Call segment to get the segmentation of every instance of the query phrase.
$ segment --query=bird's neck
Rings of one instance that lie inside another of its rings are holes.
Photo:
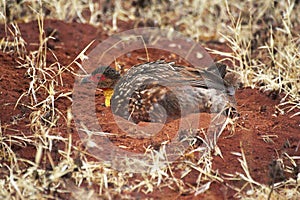
[[[113,94],[114,90],[110,88],[101,89],[103,90],[103,92],[105,99],[105,105],[106,107],[110,107],[110,101]]]

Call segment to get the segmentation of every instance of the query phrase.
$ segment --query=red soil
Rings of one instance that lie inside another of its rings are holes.
[[[264,93],[256,89],[244,88],[236,91],[237,108],[240,116],[235,125],[235,130],[232,134],[226,129],[222,134],[217,143],[221,150],[223,157],[215,156],[213,160],[213,169],[218,171],[221,176],[225,173],[243,172],[237,156],[233,155],[232,152],[241,152],[241,147],[244,151],[251,175],[258,182],[267,184],[270,180],[269,173],[269,164],[285,151],[291,156],[300,156],[299,144],[300,140],[300,116],[290,117],[294,112],[280,114],[276,108],[280,100],[278,95]],[[27,69],[17,68],[18,64],[14,55],[0,52],[0,118],[3,135],[18,135],[22,134],[29,135],[33,134],[28,125],[30,122],[29,117],[30,109],[21,104],[28,105],[30,98],[24,95],[15,109],[14,107],[18,98],[28,90],[30,81],[25,75]],[[45,30],[49,31],[56,30],[55,36],[57,40],[49,40],[48,45],[57,57],[58,61],[63,65],[69,64],[92,40],[96,40],[95,45],[109,36],[101,27],[97,28],[88,25],[73,23],[69,24],[58,21],[45,20]],[[150,197],[164,199],[172,199],[176,198],[185,199],[202,199],[231,199],[235,192],[228,185],[242,187],[243,181],[226,181],[222,183],[218,182],[212,183],[210,189],[203,194],[194,197],[192,194],[180,194],[169,189],[157,190],[147,195],[137,192],[131,195],[137,197]],[[140,152],[150,144],[154,146],[159,144],[167,137],[173,137],[178,129],[178,119],[166,124],[163,130],[157,136],[150,139],[144,138],[116,137],[112,138],[113,144],[127,146],[129,151]],[[118,127],[109,108],[103,107],[104,99],[101,91],[96,93],[96,111],[99,123],[104,132],[114,133],[120,136],[124,133]],[[36,21],[25,24],[19,24],[22,35],[26,42],[29,50],[37,49],[38,37],[38,29]],[[118,61],[122,63],[127,67],[141,62],[138,58],[145,57],[145,53],[142,49],[131,53],[131,55],[118,58]],[[150,60],[163,58],[167,60],[174,60],[181,63],[177,56],[163,51],[149,50]],[[15,153],[22,157],[33,160],[35,155],[35,147],[29,146],[22,148],[14,148]],[[72,91],[75,79],[71,73],[66,73],[63,77],[64,87],[59,88],[65,91]],[[56,102],[56,107],[65,114],[67,109],[71,107],[71,102],[66,99],[61,99]],[[68,129],[62,119],[58,124],[56,129],[58,134],[67,137],[64,132]],[[210,118],[209,114],[201,114],[200,126],[206,128],[209,124]],[[191,173],[186,179],[191,185],[195,185],[197,173]],[[227,47],[223,44],[214,44],[209,47],[226,51]],[[80,139],[73,124],[72,126],[74,144]],[[262,138],[268,135],[274,135],[273,142],[266,143]],[[47,64],[55,63],[55,58],[48,52]],[[0,37],[5,36],[4,25],[0,25]],[[124,23],[122,27],[127,30],[132,25]],[[86,109],[84,104],[81,109]],[[286,165],[291,165],[287,160]],[[148,126],[145,122],[142,126]]]

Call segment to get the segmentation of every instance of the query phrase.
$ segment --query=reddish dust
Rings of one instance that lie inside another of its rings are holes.
[[[237,156],[231,153],[244,151],[251,175],[256,181],[267,184],[270,180],[269,173],[269,166],[273,159],[277,159],[285,152],[292,156],[300,156],[299,144],[300,140],[299,134],[300,130],[299,124],[300,116],[291,117],[292,113],[280,114],[276,107],[279,103],[280,97],[274,93],[266,94],[256,89],[244,88],[236,91],[237,108],[240,115],[234,126],[235,130],[232,132],[227,129],[223,132],[217,143],[221,150],[223,157],[215,156],[213,160],[213,167],[222,177],[224,173],[230,173],[243,172]],[[30,115],[32,108],[27,107],[31,99],[27,95],[23,96],[15,108],[16,103],[20,96],[28,91],[30,79],[26,75],[26,69],[18,67],[16,56],[0,52],[0,119],[3,136],[24,134],[28,136],[34,134],[30,126]],[[49,40],[48,47],[52,50],[48,52],[47,65],[57,61],[63,65],[67,65],[94,39],[93,47],[109,36],[101,27],[96,28],[88,25],[73,23],[64,23],[60,21],[46,20],[45,25],[46,34],[54,33],[55,40]],[[155,137],[143,138],[143,130],[137,132],[142,136],[137,138],[127,137],[123,130],[119,128],[109,108],[105,107],[102,91],[98,90],[96,94],[95,108],[102,131],[117,134],[109,139],[116,145],[126,147],[129,151],[142,152],[148,145],[157,146],[163,141],[174,136],[178,132],[179,120],[171,121],[162,126],[162,130]],[[136,197],[149,197],[163,199],[172,199],[176,198],[183,199],[231,199],[235,193],[229,186],[242,187],[244,181],[233,181],[225,180],[225,182],[213,182],[211,188],[203,194],[196,196],[192,194],[182,194],[170,189],[156,190],[148,195],[138,192],[131,194]],[[38,39],[38,28],[37,21],[25,24],[19,24],[22,35],[27,43],[27,49],[32,50],[37,49]],[[138,63],[143,63],[148,56],[142,48],[116,59],[117,62],[127,68]],[[149,49],[148,53],[151,60],[163,59],[183,64],[185,63],[178,56],[168,52]],[[34,160],[36,149],[33,144],[22,147],[13,147],[16,154],[24,158]],[[62,76],[64,85],[58,88],[62,91],[72,91],[75,79],[73,73],[67,72]],[[73,105],[67,98],[56,101],[55,105],[63,114],[67,114],[67,109]],[[67,129],[65,121],[61,119],[54,130],[56,134],[67,138]],[[201,117],[200,126],[205,130],[209,126],[211,115],[203,113]],[[196,187],[197,173],[192,173],[183,180]],[[73,123],[71,130],[74,144],[80,143],[80,139]],[[219,50],[228,50],[225,44],[207,43],[206,45]],[[4,36],[4,25],[0,26],[0,37]],[[132,25],[123,22],[122,26],[124,30]],[[56,144],[53,155],[59,149],[62,145]],[[148,123],[138,124],[147,128]],[[82,110],[87,109],[83,103]],[[74,64],[73,69],[79,69]],[[56,58],[52,55],[51,51],[55,54]],[[41,98],[44,94],[38,94]],[[56,155],[58,161],[60,156]],[[194,118],[193,115],[187,117]]]

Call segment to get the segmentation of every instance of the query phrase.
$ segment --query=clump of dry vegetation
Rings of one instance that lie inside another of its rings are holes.
[[[273,91],[277,93],[283,93],[287,96],[282,100],[282,104],[291,111],[295,108],[299,109],[299,35],[297,31],[300,23],[296,12],[300,6],[297,0],[280,2],[272,0],[251,2],[245,1],[226,1],[216,0],[208,2],[201,0],[197,0],[184,2],[163,0],[131,1],[124,2],[119,0],[113,1],[101,1],[97,2],[89,1],[18,1],[20,2],[2,1],[2,22],[25,21],[36,19],[36,11],[39,10],[45,17],[69,21],[76,21],[95,25],[104,24],[111,34],[118,29],[118,20],[133,20],[137,25],[154,26],[179,31],[197,41],[203,41],[213,40],[221,42],[227,42],[233,52],[213,52],[224,56],[232,61],[235,71],[242,75],[242,80],[245,86],[258,87],[266,91]],[[14,45],[21,44],[25,41],[16,41]],[[6,42],[2,39],[2,49]],[[16,35],[13,40],[17,40]]]
[[[210,151],[203,153],[203,149],[197,148],[181,155],[179,164],[173,165],[166,160],[164,145],[159,151],[150,147],[146,150],[145,157],[152,161],[147,172],[137,175],[126,171],[120,172],[100,162],[90,161],[90,155],[80,146],[72,145],[72,134],[67,132],[68,137],[63,137],[55,132],[57,121],[62,120],[69,126],[72,120],[72,110],[63,113],[55,107],[55,102],[62,98],[71,102],[71,91],[62,90],[64,73],[72,73],[76,75],[71,64],[81,65],[77,61],[84,58],[85,50],[68,66],[62,66],[58,61],[54,63],[46,63],[47,50],[47,42],[52,36],[45,37],[43,22],[44,18],[53,18],[66,21],[75,21],[96,25],[103,24],[104,28],[112,34],[118,30],[119,20],[133,20],[137,26],[155,26],[178,31],[198,42],[212,40],[216,42],[227,43],[232,52],[209,51],[225,57],[224,59],[232,63],[233,71],[240,74],[244,86],[256,87],[274,94],[284,94],[278,109],[282,112],[297,111],[294,115],[300,115],[300,56],[299,49],[300,37],[299,33],[300,21],[297,13],[300,8],[299,1],[291,0],[285,1],[261,0],[257,1],[215,0],[207,2],[203,0],[183,1],[155,0],[139,1],[123,1],[119,0],[109,1],[76,0],[72,1],[5,1],[1,1],[0,21],[6,24],[10,23],[13,30],[6,26],[7,37],[0,39],[0,50],[7,53],[14,53],[19,59],[20,67],[27,69],[27,76],[30,80],[28,92],[23,94],[17,102],[16,106],[25,95],[31,100],[27,107],[31,110],[30,125],[33,136],[6,136],[0,126],[0,156],[1,162],[0,199],[48,199],[63,198],[70,194],[75,199],[83,195],[90,199],[95,199],[99,197],[110,199],[121,198],[130,198],[129,192],[140,191],[147,194],[151,192],[157,187],[161,188],[166,187],[185,193],[193,193],[197,195],[209,189],[211,183],[215,181],[221,182],[224,180],[212,168],[212,156]],[[271,198],[299,197],[299,180],[292,179],[277,184],[273,183],[271,187],[259,183],[251,178],[244,153],[234,153],[238,156],[245,174],[228,175],[231,180],[244,180],[247,184],[242,188],[234,188],[239,196],[249,199],[264,198]],[[39,45],[36,51],[26,51],[26,44],[16,22],[37,20],[40,34]],[[35,161],[26,160],[17,156],[11,149],[11,145],[23,146],[32,145],[36,148]],[[194,170],[198,175],[196,186],[187,185],[181,180]],[[59,161],[52,157],[54,150],[60,157]],[[204,155],[196,159],[192,156],[196,153]],[[90,192],[79,188],[83,185],[90,189]],[[180,171],[181,177],[174,176],[175,171]],[[44,166],[45,161],[50,163],[50,169]],[[299,158],[289,158],[293,164]],[[244,188],[249,185],[251,189],[245,192]],[[155,163],[164,160],[163,165]],[[58,144],[64,148],[57,148]]]

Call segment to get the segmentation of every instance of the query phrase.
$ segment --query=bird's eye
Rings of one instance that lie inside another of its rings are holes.
[[[100,75],[97,75],[95,76],[96,80],[99,80],[97,81],[101,80],[105,80],[105,76],[98,74]]]

